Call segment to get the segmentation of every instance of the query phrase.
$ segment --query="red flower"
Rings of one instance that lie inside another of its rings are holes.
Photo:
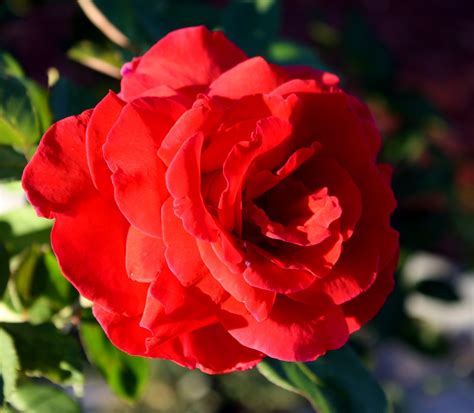
[[[94,302],[94,314],[113,343],[127,353],[169,359],[184,366],[219,373],[250,368],[266,356],[291,361],[309,361],[344,344],[350,334],[375,315],[392,289],[394,268],[398,257],[398,234],[390,226],[389,217],[396,204],[390,186],[390,167],[375,163],[381,140],[366,105],[339,89],[337,76],[302,67],[277,67],[259,57],[248,58],[219,32],[199,27],[173,31],[141,57],[124,66],[120,95],[111,92],[93,109],[54,124],[44,136],[36,154],[24,172],[23,183],[29,199],[41,216],[55,219],[51,242],[65,275],[85,297]]]

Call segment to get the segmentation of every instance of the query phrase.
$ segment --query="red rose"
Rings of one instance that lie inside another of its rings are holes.
[[[55,219],[51,242],[65,276],[94,304],[94,314],[113,343],[127,353],[172,360],[184,366],[214,373],[251,368],[265,356],[291,361],[308,361],[343,345],[350,335],[376,314],[391,290],[398,253],[398,234],[390,227],[390,215],[396,205],[390,186],[390,167],[375,163],[381,139],[366,105],[339,89],[337,76],[302,67],[281,67],[270,64],[260,57],[248,58],[220,33],[197,27],[173,31],[141,57],[124,66],[120,95],[111,92],[93,109],[54,124],[45,135],[23,175],[23,186],[39,215]]]

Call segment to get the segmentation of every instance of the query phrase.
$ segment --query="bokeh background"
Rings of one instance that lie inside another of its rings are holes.
[[[380,158],[396,167],[393,183],[399,206],[392,221],[401,234],[401,260],[396,276],[398,286],[377,318],[352,338],[352,345],[382,385],[395,413],[471,413],[474,409],[474,72],[474,8],[470,0],[393,1],[389,0],[263,0],[245,1],[223,0],[95,0],[92,10],[88,1],[58,0],[0,0],[0,328],[12,339],[21,362],[19,381],[31,376],[24,386],[38,386],[40,395],[80,398],[84,412],[302,412],[312,412],[306,400],[272,385],[255,371],[219,376],[209,376],[162,361],[151,362],[127,356],[110,346],[91,316],[87,305],[63,279],[49,245],[50,222],[35,217],[22,192],[18,181],[43,132],[52,122],[94,106],[109,89],[119,90],[119,68],[124,62],[141,53],[172,29],[199,24],[221,29],[250,55],[261,55],[278,64],[305,64],[334,72],[341,77],[344,88],[369,103],[385,141]],[[51,404],[40,410],[34,401],[18,401],[16,410],[51,413]],[[0,353],[8,348],[9,340],[0,334]],[[111,26],[97,21],[97,10],[109,20]],[[67,388],[64,394],[50,382]]]

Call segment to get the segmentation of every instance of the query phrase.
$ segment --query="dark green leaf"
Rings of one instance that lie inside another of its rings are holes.
[[[61,413],[80,413],[81,411],[79,404],[67,394],[58,388],[48,385],[37,383],[28,383],[19,387],[15,393],[12,396],[10,401],[14,408],[21,412],[30,413],[50,413],[54,412]]]
[[[95,90],[90,90],[75,84],[66,78],[61,77],[54,86],[51,91],[51,105],[55,120],[59,120],[69,116],[76,115],[87,109],[94,107],[100,99],[99,91]]]
[[[267,379],[285,389],[300,394],[308,399],[318,412],[323,413],[383,413],[388,411],[387,402],[383,391],[368,371],[364,368],[355,353],[346,345],[341,349],[329,352],[314,362],[304,363],[290,363],[267,359],[258,366],[259,370]]]
[[[10,275],[9,262],[9,256],[3,244],[3,243],[0,242],[0,300],[3,295],[4,295],[9,279]]]
[[[80,383],[82,379],[81,373],[82,367],[80,346],[76,339],[61,332],[52,323],[47,323],[39,325],[32,325],[28,323],[1,323],[0,326],[13,337],[22,368],[28,375],[35,376],[45,377],[54,382],[61,384],[69,384]]]
[[[0,408],[4,400],[8,400],[16,388],[16,384],[20,367],[14,343],[10,335],[4,330],[0,328],[0,385]]]
[[[142,395],[149,378],[149,363],[147,359],[131,356],[121,351],[112,345],[98,324],[92,320],[83,320],[80,326],[80,337],[89,360],[93,364],[97,367],[105,379],[110,388],[121,398],[130,401],[136,400]]]
[[[259,55],[268,48],[270,44],[277,36],[280,28],[281,12],[281,5],[279,0],[231,0],[225,10],[222,27],[227,36],[234,41],[245,51],[250,55]]]
[[[26,165],[26,158],[21,154],[17,152],[9,146],[4,145],[0,145],[0,180],[7,179],[20,179],[22,175],[23,170]]]

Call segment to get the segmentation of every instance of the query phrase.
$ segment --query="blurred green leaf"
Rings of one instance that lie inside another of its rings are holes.
[[[27,323],[0,323],[0,327],[9,333],[13,338],[23,371],[28,375],[38,377],[45,377],[54,382],[60,384],[76,384],[82,382],[82,359],[80,346],[76,339],[59,331],[52,323],[46,323],[39,325],[34,325]]]
[[[15,77],[23,77],[24,73],[20,65],[10,54],[6,52],[0,51],[0,73]]]
[[[4,330],[0,328],[0,409],[5,400],[8,400],[16,388],[16,384],[20,367],[14,343],[10,335]]]
[[[25,149],[38,140],[40,132],[38,120],[26,86],[21,80],[0,74],[0,144],[4,144],[13,145]]]
[[[5,292],[9,279],[10,275],[9,262],[9,255],[4,246],[0,241],[0,299],[2,298]]]
[[[116,78],[120,78],[120,67],[123,65],[124,61],[118,50],[111,45],[100,45],[87,40],[82,40],[75,44],[68,52],[68,56],[72,59],[94,70]]]
[[[19,265],[13,274],[13,278],[17,292],[24,306],[28,306],[32,304],[33,300],[38,297],[45,284],[45,277],[41,277],[35,276],[37,272],[36,268],[41,255],[40,247],[34,244],[29,248],[22,252]]]
[[[37,217],[33,208],[29,205],[24,206],[10,211],[0,216],[0,241],[4,242],[8,250],[12,255],[21,251],[25,248],[30,247],[33,243],[44,244],[49,244],[50,232],[52,225],[52,221],[47,219]]]
[[[275,384],[287,390],[301,395],[308,399],[315,409],[320,413],[383,413],[388,411],[387,401],[384,393],[370,373],[365,369],[353,351],[347,345],[338,350],[328,352],[325,356],[318,359],[314,362],[302,363],[291,363],[268,359],[258,365],[258,369],[262,375]]]
[[[52,123],[52,113],[49,105],[48,96],[47,90],[32,80],[28,79],[23,79],[23,82],[26,87],[36,115],[37,115],[39,124],[40,132],[42,134],[47,130]]]
[[[278,36],[280,27],[281,15],[281,2],[278,0],[230,0],[224,12],[222,23],[222,27],[227,36],[246,52],[252,56],[262,54],[269,46],[272,41]]]
[[[34,244],[24,250],[20,256],[18,265],[12,276],[15,290],[23,308],[24,316],[27,316],[31,323],[38,324],[49,320],[53,315],[63,308],[74,303],[78,296],[77,292],[67,280],[63,276],[55,257],[49,249],[49,247]]]
[[[48,385],[33,382],[24,384],[18,388],[16,392],[12,396],[10,401],[14,408],[20,412],[29,413],[50,413],[54,412],[63,413],[80,413],[81,411],[79,404],[67,394],[58,388]]]
[[[23,170],[26,165],[26,160],[25,156],[19,153],[9,146],[5,145],[0,145],[0,180],[7,179],[20,179],[22,175]]]
[[[110,388],[121,398],[130,401],[135,401],[143,394],[146,385],[149,379],[149,361],[144,358],[131,356],[121,351],[111,344],[101,328],[93,319],[83,320],[80,325],[80,337],[85,351],[91,363],[97,367],[105,379]]]
[[[290,65],[306,65],[318,69],[323,70],[327,69],[317,54],[309,47],[290,41],[277,41],[270,44],[268,51],[268,56],[269,60],[277,64]]]

